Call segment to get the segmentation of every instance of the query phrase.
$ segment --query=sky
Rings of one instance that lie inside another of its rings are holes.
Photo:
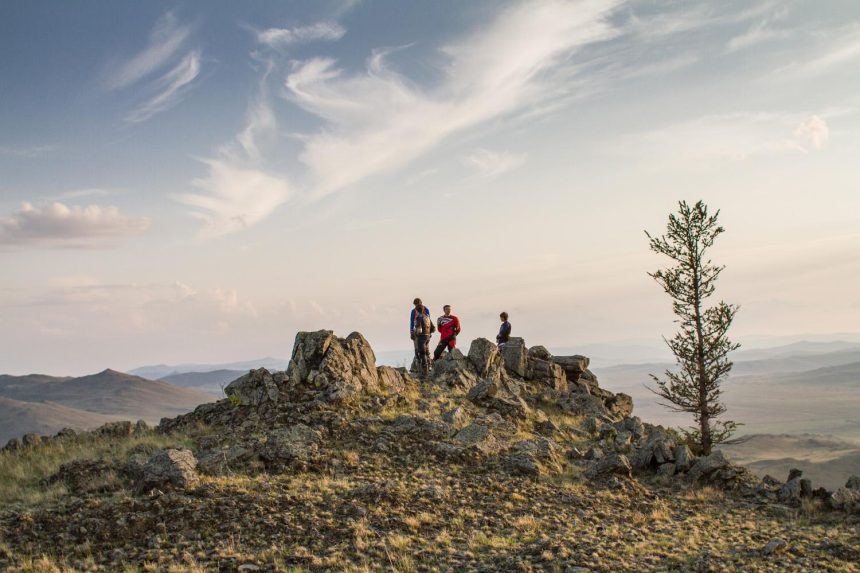
[[[724,2],[599,0],[528,2],[271,1],[85,2],[5,0],[0,6],[0,372],[72,375],[158,363],[223,362],[266,356],[289,357],[296,331],[330,329],[343,336],[360,330],[379,352],[409,348],[407,323],[413,297],[421,297],[435,314],[450,303],[463,324],[461,347],[477,336],[494,338],[502,309],[529,346],[569,347],[607,342],[657,344],[674,330],[669,299],[647,273],[667,264],[649,249],[644,231],[660,234],[679,201],[705,200],[726,230],[712,250],[713,261],[725,265],[715,297],[741,305],[732,333],[742,342],[794,336],[843,337],[860,332],[860,137],[860,4],[852,0],[822,2],[729,0]]]

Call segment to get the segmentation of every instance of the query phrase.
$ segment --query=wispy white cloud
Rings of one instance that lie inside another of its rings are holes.
[[[257,40],[262,44],[275,48],[284,47],[307,42],[320,40],[335,41],[343,37],[347,31],[341,25],[335,22],[319,22],[308,26],[289,28],[270,28],[257,33]]]
[[[614,0],[590,0],[575,4],[563,2],[527,3],[509,8],[478,32],[441,50],[447,61],[442,82],[433,89],[423,89],[388,65],[388,51],[378,51],[369,58],[363,73],[347,73],[331,58],[314,58],[297,64],[285,83],[290,100],[325,121],[325,129],[307,136],[300,158],[312,173],[314,196],[322,196],[348,187],[372,175],[396,169],[438,145],[446,137],[494,119],[526,112],[558,92],[554,84],[564,73],[569,56],[585,46],[614,37],[618,32],[605,18],[620,3]]]
[[[0,146],[0,156],[7,156],[19,158],[26,158],[28,159],[42,157],[55,150],[57,146],[53,145],[26,145],[24,146]]]
[[[113,191],[101,188],[88,188],[86,189],[78,189],[64,192],[59,194],[59,199],[76,199],[84,197],[105,196],[112,194]]]
[[[170,108],[177,104],[185,94],[189,86],[198,76],[200,72],[200,51],[192,51],[170,70],[158,79],[154,84],[154,89],[158,92],[138,108],[133,111],[126,117],[126,122],[135,123],[144,121],[155,114]]]
[[[7,217],[0,218],[0,245],[11,246],[37,245],[50,247],[89,248],[108,246],[114,243],[119,238],[142,233],[150,227],[149,219],[142,217],[131,217],[122,215],[116,207],[92,205],[86,207],[68,206],[57,201],[43,206],[35,206],[26,202],[21,205],[20,210]]]
[[[744,32],[731,38],[726,45],[726,52],[733,52],[749,48],[756,45],[775,39],[788,37],[791,33],[787,30],[774,28],[770,20],[764,19],[755,23]]]
[[[476,149],[462,158],[461,162],[465,165],[475,170],[482,177],[489,178],[496,177],[504,173],[521,166],[526,162],[527,154],[517,154],[507,151],[494,151],[486,149]]]
[[[661,157],[671,162],[710,161],[716,159],[744,161],[755,157],[785,154],[801,154],[824,147],[829,136],[829,129],[825,121],[817,115],[806,117],[790,113],[740,112],[736,113],[706,116],[670,125],[644,133],[623,137],[614,142],[612,146],[616,153],[652,160]]]
[[[187,40],[191,31],[189,26],[180,25],[172,12],[168,12],[158,20],[150,34],[146,47],[139,53],[112,71],[106,82],[109,89],[120,89],[136,83],[145,77],[166,65]]]

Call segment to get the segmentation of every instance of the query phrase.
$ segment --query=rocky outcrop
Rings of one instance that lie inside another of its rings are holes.
[[[279,397],[279,387],[271,373],[265,367],[260,369],[252,370],[247,374],[235,380],[224,388],[224,392],[235,405],[260,407],[268,403],[276,404]]]
[[[366,392],[374,392],[379,390],[379,380],[373,351],[366,339],[359,333],[354,332],[345,339],[338,338],[330,331],[322,330],[315,332],[301,332],[297,334],[292,357],[287,370],[288,381],[291,389],[300,390],[310,389],[316,391],[320,399],[331,402],[339,402],[353,399]]]
[[[528,350],[523,339],[518,337],[511,337],[508,342],[499,347],[500,354],[501,354],[505,369],[510,373],[524,379],[526,375],[528,364]]]

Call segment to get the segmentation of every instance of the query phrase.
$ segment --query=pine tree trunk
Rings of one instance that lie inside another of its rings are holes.
[[[701,285],[701,264],[698,244],[690,241],[690,250],[692,259],[693,276],[695,321],[696,333],[696,355],[698,374],[698,399],[702,454],[708,456],[711,452],[711,440],[707,399],[707,377],[704,358],[705,348],[702,324],[701,307],[702,302],[700,289]]]

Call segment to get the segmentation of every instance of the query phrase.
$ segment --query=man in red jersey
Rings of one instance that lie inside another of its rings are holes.
[[[444,315],[439,317],[437,321],[438,329],[441,339],[434,352],[433,360],[438,360],[446,349],[450,350],[456,347],[456,337],[460,332],[461,328],[459,319],[455,316],[451,314],[451,306],[446,304],[443,308]]]

